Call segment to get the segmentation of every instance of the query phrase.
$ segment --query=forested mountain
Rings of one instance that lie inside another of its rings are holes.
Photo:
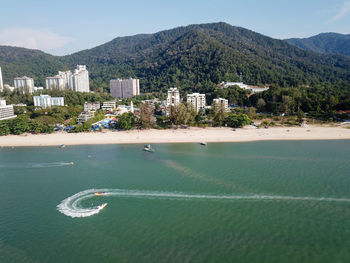
[[[335,33],[324,33],[308,38],[296,38],[286,39],[287,42],[300,48],[306,50],[308,50],[320,53],[329,54],[335,54],[349,56],[350,58],[350,34],[346,35]]]
[[[34,50],[16,47],[4,46],[0,46],[0,66],[2,69],[2,71],[4,82],[13,86],[13,78],[23,76],[25,75],[34,79],[36,85],[44,85],[45,81],[45,77],[56,74],[58,70],[63,70],[66,68],[65,65],[60,62],[57,57],[50,55],[38,50]]]
[[[291,45],[284,41],[270,38],[246,29],[232,26],[225,23],[208,24],[192,25],[159,32],[154,34],[144,34],[127,37],[120,37],[100,46],[63,57],[56,57],[38,51],[7,47],[0,47],[0,65],[3,69],[5,82],[10,82],[13,77],[24,74],[33,77],[43,85],[45,76],[53,75],[59,70],[71,69],[77,64],[87,64],[90,74],[92,89],[102,87],[106,89],[111,78],[121,78],[136,77],[140,78],[142,91],[155,91],[164,90],[170,86],[176,85],[187,91],[194,91],[209,92],[221,81],[233,81],[238,80],[241,73],[243,81],[250,84],[272,84],[283,87],[295,87],[299,85],[311,85],[323,83],[328,83],[340,85],[350,85],[350,59],[342,56],[318,54],[300,49]]]

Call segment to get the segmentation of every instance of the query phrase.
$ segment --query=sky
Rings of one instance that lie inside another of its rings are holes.
[[[42,50],[48,53],[56,55],[65,55],[100,45],[117,37],[133,35],[143,33],[152,33],[176,27],[202,23],[225,22],[235,26],[243,27],[271,37],[280,39],[296,37],[307,37],[325,32],[334,32],[346,34],[350,34],[350,0],[224,0],[129,0],[125,1],[115,0],[61,0],[57,1],[49,0],[1,0],[0,9],[0,45],[10,45]]]

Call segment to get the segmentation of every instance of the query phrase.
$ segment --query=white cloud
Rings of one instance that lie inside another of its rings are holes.
[[[340,19],[350,11],[350,1],[348,1],[344,3],[342,7],[335,16],[330,19],[331,22],[334,22]]]
[[[62,47],[73,40],[73,39],[69,37],[61,36],[49,29],[42,29],[20,28],[8,28],[6,29],[0,30],[0,45],[7,45],[12,46],[23,47],[31,49],[37,49],[45,51],[49,51],[57,49]]]

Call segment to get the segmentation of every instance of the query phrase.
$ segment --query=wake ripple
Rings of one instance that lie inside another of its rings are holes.
[[[80,203],[85,200],[94,197],[94,192],[104,192],[104,196],[113,196],[155,199],[184,200],[246,200],[261,201],[265,200],[286,201],[307,201],[330,202],[350,202],[349,198],[316,197],[289,196],[273,195],[260,195],[256,194],[248,195],[222,195],[200,194],[191,194],[179,192],[144,191],[136,190],[112,189],[90,189],[88,190],[82,191],[74,195],[63,200],[57,207],[58,211],[72,218],[79,217],[88,217],[97,214],[107,205],[106,203],[98,206],[87,208],[82,207]]]

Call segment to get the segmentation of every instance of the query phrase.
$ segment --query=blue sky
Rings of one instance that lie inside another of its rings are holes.
[[[0,12],[0,45],[13,45],[39,49],[55,55],[65,55],[101,44],[120,36],[125,36],[143,33],[152,33],[167,29],[190,24],[207,23],[223,21],[232,25],[244,27],[274,38],[307,37],[323,32],[334,32],[350,34],[350,0],[243,0],[178,0],[174,1],[168,0],[130,0],[126,1],[110,0],[62,0],[58,1],[48,0],[2,0]]]

